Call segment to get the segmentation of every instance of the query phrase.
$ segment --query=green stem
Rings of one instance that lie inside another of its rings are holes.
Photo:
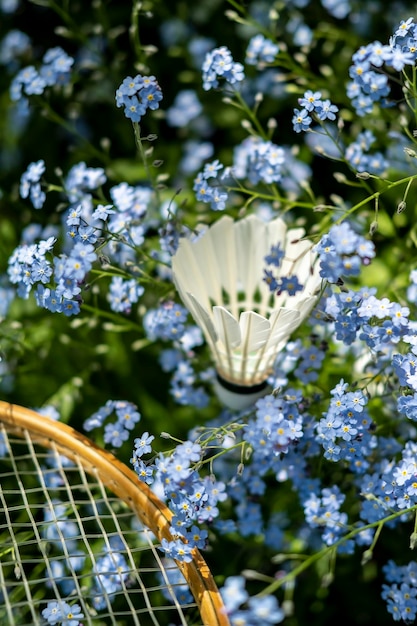
[[[159,190],[156,181],[155,177],[152,172],[148,162],[147,156],[143,145],[143,141],[141,135],[141,130],[140,126],[138,122],[132,122],[133,126],[135,139],[135,143],[139,153],[144,166],[147,178],[151,186],[155,193],[156,201],[156,205],[159,207],[161,204],[161,200]]]
[[[235,106],[244,112],[251,122],[256,129],[259,135],[266,142],[268,138],[254,111],[248,106],[246,102],[242,97],[241,93],[237,90],[235,90],[234,95],[238,103],[230,103]]]
[[[108,319],[119,326],[125,326],[126,331],[133,331],[137,332],[142,333],[143,331],[142,327],[138,324],[128,319],[122,318],[118,315],[111,312],[102,310],[82,302],[81,308],[85,311],[92,313],[94,316]],[[153,343],[149,339],[149,344]]]
[[[45,99],[38,97],[37,99],[41,106],[44,110],[47,118],[67,131],[78,138],[88,149],[90,153],[106,165],[110,165],[110,161],[109,157],[100,151],[83,136],[79,132],[76,128],[57,113],[56,113]]]
[[[143,65],[142,57],[143,55],[142,51],[142,47],[140,39],[139,22],[139,16],[142,3],[143,2],[135,1],[132,7],[130,33],[131,43],[134,50],[138,65]]]
[[[290,572],[278,580],[273,582],[263,590],[259,595],[264,595],[271,594],[287,583],[293,581],[296,577],[315,563],[342,545],[347,541],[353,538],[360,533],[366,530],[382,526],[388,522],[404,515],[404,511],[399,511],[382,519],[356,528],[346,534],[346,535],[330,546],[327,546],[318,552],[312,555],[302,562]],[[415,505],[406,512],[417,511],[417,505]]]
[[[295,207],[313,209],[315,205],[311,203],[296,201],[289,200],[279,195],[278,192],[275,194],[271,194],[261,193],[257,191],[253,191],[249,189],[242,187],[227,187],[227,190],[233,192],[239,192],[252,197],[261,199],[272,202],[279,202],[287,206],[288,210]]]
[[[417,175],[413,175],[388,183],[384,189],[375,192],[371,195],[359,202],[355,205],[346,211],[346,213],[334,223],[340,224],[347,216],[351,215],[359,209],[368,203],[373,200],[379,199],[383,194],[393,189],[398,186],[408,183],[416,179]]]

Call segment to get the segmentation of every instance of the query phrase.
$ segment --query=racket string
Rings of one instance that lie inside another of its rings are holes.
[[[4,496],[1,484],[0,485],[0,499],[2,512],[5,516],[5,525],[9,532],[11,546],[9,547],[6,541],[1,540],[0,547],[0,557],[3,561],[4,556],[10,551],[12,558],[11,565],[13,566],[11,571],[6,570],[6,575],[2,566],[0,569],[0,581],[2,592],[1,598],[4,603],[7,616],[10,624],[15,624],[13,616],[15,602],[9,598],[9,594],[3,591],[7,589],[7,585],[10,577],[19,580],[19,584],[23,585],[25,594],[28,601],[28,605],[34,624],[38,623],[38,616],[34,610],[34,604],[31,592],[31,587],[26,577],[25,571],[22,565],[22,558],[20,554],[18,541],[13,530],[13,526]],[[0,525],[0,534],[3,527],[4,526]]]
[[[68,462],[51,443],[51,452],[33,442],[29,432],[25,430],[25,440],[13,438],[2,428],[2,435],[8,451],[0,462],[0,614],[10,626],[43,625],[47,622],[40,615],[49,600],[79,604],[84,615],[82,624],[149,625],[155,626],[172,623],[184,625],[201,624],[194,601],[188,597],[187,586],[177,567],[167,563],[159,553],[153,534],[141,525],[138,519],[120,499],[110,494],[99,478],[86,472],[81,462]],[[183,607],[177,598],[182,594],[186,602]]]

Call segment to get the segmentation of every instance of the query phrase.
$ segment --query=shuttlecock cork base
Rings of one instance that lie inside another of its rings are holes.
[[[281,218],[266,222],[253,215],[236,221],[226,215],[194,239],[182,238],[172,261],[173,279],[182,301],[202,330],[212,355],[217,374],[215,388],[219,398],[224,404],[234,409],[246,408],[268,392],[267,380],[272,372],[277,355],[294,331],[308,315],[316,302],[321,280],[311,242],[302,238],[306,232],[301,228],[289,229]],[[292,295],[284,290],[278,294],[272,293],[264,279],[265,257],[273,246],[279,245],[284,254],[278,270],[281,277],[296,277],[303,288]]]
[[[238,385],[234,383],[230,383],[224,379],[217,373],[214,383],[214,388],[218,398],[226,406],[235,410],[241,410],[253,405],[256,401],[264,396],[268,392],[269,386],[267,380],[255,385],[250,386],[242,385]]]

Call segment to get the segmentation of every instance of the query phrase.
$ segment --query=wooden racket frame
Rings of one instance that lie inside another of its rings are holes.
[[[18,405],[0,401],[0,421],[9,433],[24,438],[25,430],[29,432],[32,440],[50,449],[52,442],[59,452],[71,460],[80,462],[87,472],[99,478],[103,484],[128,505],[146,527],[152,531],[160,542],[162,538],[173,540],[170,530],[170,522],[173,514],[169,509],[134,472],[109,452],[99,447],[90,439],[64,423],[55,421],[36,412]],[[192,552],[193,559],[188,563],[175,561],[187,582],[198,606],[204,626],[231,626],[222,599],[207,563],[195,547]]]

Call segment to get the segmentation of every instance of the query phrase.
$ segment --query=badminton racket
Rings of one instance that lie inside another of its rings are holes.
[[[134,472],[115,457],[72,428],[25,408],[0,401],[0,623],[10,626],[61,624],[58,617],[65,613],[65,624],[134,626],[179,625],[227,626],[229,622],[218,589],[208,566],[198,550],[193,548],[191,561],[187,563],[166,559],[159,547],[163,538],[171,542],[170,521],[173,515],[168,508]]]

